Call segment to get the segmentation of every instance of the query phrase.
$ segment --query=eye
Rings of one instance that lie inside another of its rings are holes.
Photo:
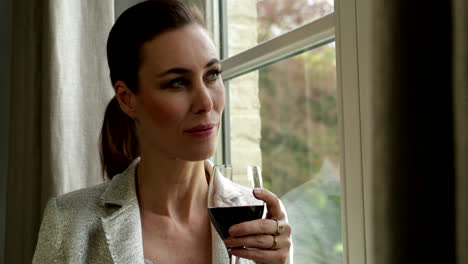
[[[207,76],[207,80],[210,81],[216,81],[219,77],[219,75],[223,72],[220,70],[212,70],[208,72]]]
[[[168,88],[182,88],[186,86],[187,86],[188,82],[186,79],[182,78],[177,78],[168,82],[165,87]]]

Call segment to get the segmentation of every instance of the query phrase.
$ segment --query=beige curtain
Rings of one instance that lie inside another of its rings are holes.
[[[454,42],[453,49],[453,68],[454,66],[453,77],[454,114],[455,142],[455,165],[456,178],[455,182],[456,186],[455,192],[456,206],[456,223],[457,263],[468,263],[468,167],[468,71],[468,2],[465,0],[455,0],[453,6],[453,38]]]
[[[77,1],[51,0],[14,0],[13,5],[13,37],[11,105],[9,164],[7,183],[6,233],[5,246],[5,263],[30,263],[35,246],[43,208],[46,202],[50,197],[101,182],[98,148],[98,139],[104,108],[113,93],[109,79],[105,48],[107,36],[114,19],[114,0],[81,0]]]
[[[371,123],[370,174],[372,178],[370,233],[372,242],[368,247],[367,258],[371,264],[438,263],[468,264],[468,78],[468,6],[466,0],[435,1],[375,0],[372,4],[372,15],[375,22],[372,26],[372,68]]]

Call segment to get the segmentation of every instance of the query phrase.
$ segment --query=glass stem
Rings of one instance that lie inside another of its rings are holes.
[[[236,256],[233,256],[230,252],[229,248],[227,248],[229,259],[229,264],[240,264],[240,258]]]

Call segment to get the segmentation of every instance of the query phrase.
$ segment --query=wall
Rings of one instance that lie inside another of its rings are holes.
[[[231,161],[233,168],[245,168],[249,165],[255,165],[262,166],[262,155],[260,146],[261,136],[261,126],[259,92],[259,78],[258,71],[254,71],[229,81],[230,99],[230,107]],[[227,5],[229,26],[228,27],[228,44],[229,56],[235,55],[257,45],[257,17],[256,0],[244,0],[240,3],[234,0],[228,0]],[[242,171],[234,172],[233,180],[241,184],[249,186],[248,179]]]
[[[0,61],[0,263],[3,263],[5,240],[4,242],[5,232],[6,192],[6,177],[8,169],[8,146],[9,124],[9,106],[10,84],[10,76],[11,32],[11,10],[12,0],[4,0],[0,2],[0,58],[2,58]]]

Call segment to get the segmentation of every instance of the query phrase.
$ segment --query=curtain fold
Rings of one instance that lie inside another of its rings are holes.
[[[5,263],[30,263],[35,246],[43,208],[50,197],[98,183],[102,181],[100,170],[98,147],[98,140],[104,109],[114,92],[110,84],[105,49],[107,36],[114,19],[114,0],[86,0],[76,1],[44,0],[40,1],[16,0],[13,3],[13,29],[12,78],[10,128],[9,169],[7,183],[7,191]]]
[[[388,264],[421,263],[468,263],[466,249],[468,245],[467,223],[468,219],[468,169],[467,135],[468,131],[467,64],[467,3],[463,0],[418,2],[399,0],[392,1],[376,0],[372,3],[372,41],[371,60],[373,66],[371,72],[372,77],[370,130],[371,140],[370,154],[371,200],[371,225],[370,235],[373,242],[368,249],[368,263]]]
[[[468,167],[468,15],[468,3],[464,0],[455,0],[452,8],[454,29],[453,34],[454,45],[453,60],[454,69],[453,73],[454,79],[453,78],[454,89],[453,93],[454,101],[455,150],[456,178],[456,205],[457,263],[468,263]]]

